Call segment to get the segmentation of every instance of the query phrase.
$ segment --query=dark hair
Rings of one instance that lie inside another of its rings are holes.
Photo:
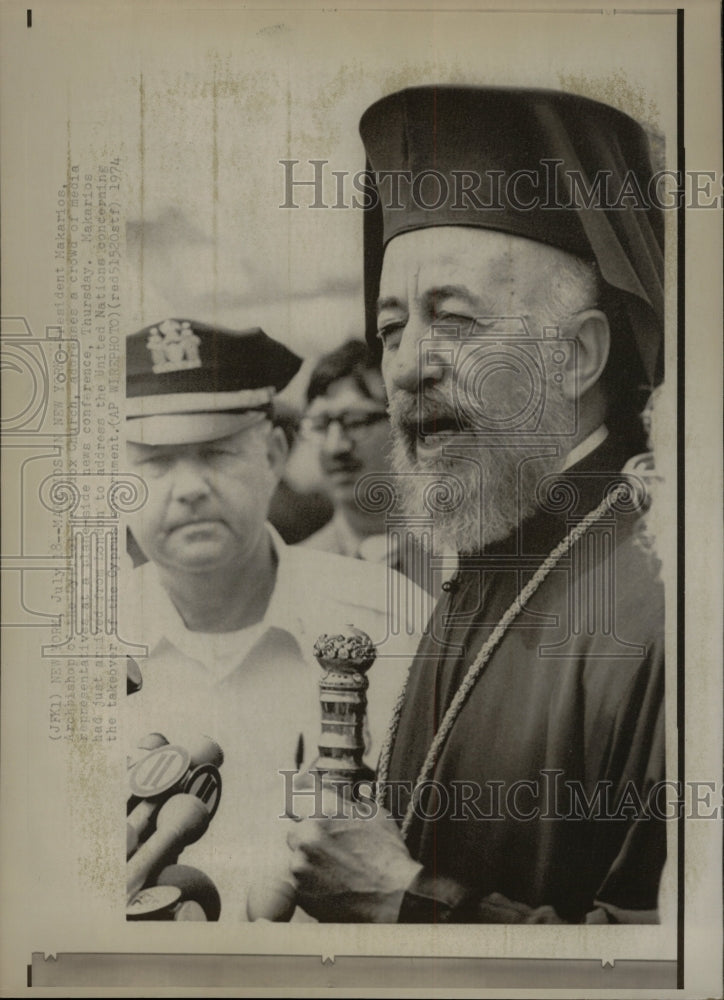
[[[371,399],[375,398],[365,377],[368,372],[379,372],[379,367],[364,341],[357,339],[350,339],[333,351],[323,356],[317,363],[311,375],[307,390],[307,402],[311,403],[315,398],[325,395],[332,384],[344,378],[352,378],[356,386],[364,396]]]
[[[291,449],[295,442],[299,429],[300,415],[296,408],[285,402],[283,403],[275,399],[270,407],[269,418],[273,426],[281,428],[285,436],[288,448]]]
[[[626,294],[602,282],[597,306],[607,315],[611,332],[610,354],[600,380],[607,399],[607,425],[611,431],[628,440],[633,451],[646,451],[646,435],[642,415],[653,387],[649,385],[635,341],[629,318],[630,309],[635,305]]]

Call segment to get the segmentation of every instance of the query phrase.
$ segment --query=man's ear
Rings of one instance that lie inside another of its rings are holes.
[[[273,425],[267,439],[267,455],[270,467],[278,480],[281,478],[287,461],[289,450],[286,437],[282,428],[278,426]]]
[[[598,309],[587,309],[575,315],[567,326],[566,339],[576,341],[576,349],[569,352],[565,366],[562,387],[565,397],[572,400],[580,398],[597,384],[605,368],[609,355],[611,338],[609,323],[605,313]]]

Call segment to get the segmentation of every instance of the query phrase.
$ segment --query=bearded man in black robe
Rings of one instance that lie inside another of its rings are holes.
[[[657,796],[665,778],[663,589],[645,527],[647,464],[640,415],[652,388],[660,381],[663,331],[663,228],[660,210],[645,197],[652,189],[647,139],[638,123],[604,104],[557,92],[424,86],[388,96],[367,110],[360,125],[376,199],[365,220],[365,269],[369,332],[379,342],[391,416],[399,487],[411,521],[431,521],[437,539],[458,551],[458,565],[423,637],[379,762],[377,810],[296,824],[288,837],[298,902],[317,918],[329,921],[563,923],[655,923],[667,838]]]

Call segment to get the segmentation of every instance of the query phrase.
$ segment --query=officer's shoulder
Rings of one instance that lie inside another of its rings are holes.
[[[334,547],[337,542],[337,537],[334,525],[332,521],[330,521],[317,531],[310,536],[296,544],[303,548],[310,548],[315,550],[329,553],[335,551]]]
[[[303,575],[310,586],[320,598],[327,598],[340,603],[380,610],[386,610],[388,589],[396,581],[417,590],[417,586],[386,565],[300,546],[288,548],[287,556],[294,571]]]

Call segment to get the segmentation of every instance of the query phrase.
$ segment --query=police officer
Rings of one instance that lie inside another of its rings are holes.
[[[148,646],[148,657],[141,661],[142,689],[129,700],[130,733],[137,737],[155,731],[180,744],[200,733],[213,737],[224,749],[224,790],[219,810],[206,836],[183,854],[216,882],[222,896],[222,917],[244,918],[247,885],[268,865],[274,867],[274,843],[283,849],[282,833],[275,835],[275,824],[285,805],[283,770],[309,765],[315,757],[320,726],[319,669],[311,653],[317,635],[353,624],[365,630],[379,646],[379,658],[369,677],[369,760],[374,760],[389,712],[413,652],[405,627],[396,637],[387,623],[387,568],[285,544],[266,520],[269,504],[286,459],[284,434],[271,421],[273,398],[297,373],[301,360],[258,328],[237,331],[174,317],[133,334],[127,341],[127,455],[129,467],[144,482],[148,497],[130,520],[130,529],[148,561],[128,572],[121,612],[123,635]]]

